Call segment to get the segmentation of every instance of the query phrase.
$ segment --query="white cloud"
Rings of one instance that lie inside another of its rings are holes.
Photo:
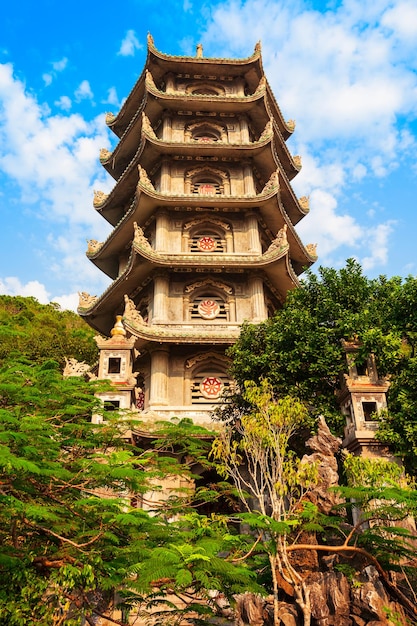
[[[374,228],[369,229],[366,243],[364,247],[368,249],[369,253],[370,254],[361,259],[361,261],[364,271],[368,271],[372,269],[376,266],[382,266],[387,263],[388,255],[388,245],[389,237],[392,233],[395,222],[393,221],[388,221],[387,223],[381,224]]]
[[[45,84],[45,86],[49,86],[52,83],[53,77],[50,73],[44,73],[42,76],[42,78]]]
[[[65,96],[62,96],[54,103],[56,106],[64,111],[69,111],[71,108],[72,104],[71,99],[67,96],[63,95]]]
[[[58,304],[62,310],[71,310],[76,312],[78,307],[79,299],[78,293],[73,293],[54,297],[52,301]]]
[[[119,109],[121,107],[121,103],[118,98],[116,89],[113,85],[108,91],[107,94],[107,98],[102,100],[103,105],[104,104],[110,104],[115,106]]]
[[[136,50],[140,50],[143,47],[138,40],[134,30],[128,30],[123,40],[122,40],[120,48],[117,55],[124,56],[134,56]]]
[[[90,86],[89,81],[85,80],[83,80],[78,87],[74,93],[75,98],[78,103],[82,100],[87,99],[93,99],[93,93]]]
[[[52,65],[53,69],[57,72],[61,72],[62,71],[66,68],[68,63],[68,59],[65,57],[60,60],[52,63]]]
[[[2,113],[0,117],[0,172],[6,175],[20,188],[21,196],[19,200],[21,207],[36,207],[36,217],[49,223],[54,233],[48,241],[37,241],[37,253],[44,257],[44,265],[50,269],[51,280],[55,274],[68,285],[68,290],[94,289],[94,283],[107,286],[108,280],[85,258],[86,238],[105,239],[111,227],[92,208],[93,190],[98,188],[108,192],[114,183],[99,164],[98,154],[101,147],[110,147],[103,115],[88,122],[79,115],[53,115],[35,99],[33,95],[26,92],[23,83],[14,77],[12,65],[0,65],[0,106]]]
[[[24,284],[22,284],[18,277],[6,277],[4,278],[0,278],[0,293],[7,295],[16,296],[18,295],[27,297],[32,296],[36,298],[40,303],[45,304],[49,302],[49,294],[45,286],[35,279]]]

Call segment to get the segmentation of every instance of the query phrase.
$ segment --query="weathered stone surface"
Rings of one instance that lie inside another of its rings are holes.
[[[331,487],[337,486],[339,482],[338,468],[337,461],[335,456],[341,445],[341,439],[332,435],[325,421],[324,417],[319,417],[318,432],[306,442],[306,446],[314,451],[313,454],[304,456],[302,462],[311,464],[318,463],[318,483],[313,492],[309,493],[309,500],[318,506],[319,510],[327,515],[335,504],[339,504],[341,500],[338,494],[331,490]]]

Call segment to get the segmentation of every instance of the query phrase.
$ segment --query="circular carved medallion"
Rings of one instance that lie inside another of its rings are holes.
[[[197,248],[203,252],[210,252],[216,249],[217,245],[216,241],[213,237],[209,236],[202,236],[197,242]]]
[[[205,377],[200,384],[200,389],[201,393],[205,398],[210,399],[214,399],[218,398],[222,391],[223,387],[223,383],[219,378],[215,377]]]
[[[200,302],[198,306],[198,312],[200,316],[204,319],[210,320],[216,318],[220,312],[220,307],[217,301],[207,299]]]

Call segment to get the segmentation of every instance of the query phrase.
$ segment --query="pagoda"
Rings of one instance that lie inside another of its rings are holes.
[[[316,260],[315,245],[304,246],[293,227],[308,213],[308,198],[297,199],[290,182],[301,169],[300,157],[291,155],[285,143],[294,130],[294,123],[285,121],[264,74],[259,43],[248,59],[205,58],[200,44],[194,57],[165,55],[157,50],[149,35],[145,68],[117,115],[107,114],[106,123],[119,140],[114,151],[100,150],[100,162],[116,183],[109,194],[94,192],[94,208],[113,228],[106,242],[88,241],[87,257],[113,281],[101,297],[80,294],[79,314],[101,334],[99,377],[116,380],[114,394],[107,399],[116,407],[133,407],[152,418],[189,417],[200,423],[206,423],[216,403],[231,384],[228,372],[229,361],[224,352],[237,338],[243,321],[262,322],[281,307],[288,291],[298,285],[298,276]]]

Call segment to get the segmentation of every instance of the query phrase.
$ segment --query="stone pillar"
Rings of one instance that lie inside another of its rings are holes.
[[[160,187],[161,193],[168,193],[170,190],[171,174],[170,167],[170,163],[168,159],[163,159],[161,167],[161,180]]]
[[[157,405],[168,405],[168,382],[169,360],[169,351],[168,347],[159,347],[151,351],[151,367],[150,388],[149,407]]]
[[[153,309],[152,324],[157,324],[166,323],[167,321],[169,286],[169,279],[167,274],[163,273],[154,276],[154,288]]]
[[[164,210],[160,210],[156,216],[155,248],[155,250],[160,252],[164,252],[168,251],[169,225],[169,217],[168,213]]]
[[[252,306],[252,317],[251,322],[256,323],[263,321],[267,319],[267,312],[264,295],[263,282],[260,276],[255,275],[249,278],[249,292],[251,300]]]
[[[174,75],[170,72],[166,77],[166,88],[165,90],[167,94],[170,94],[175,93],[175,84]]]
[[[251,196],[255,195],[255,189],[253,177],[253,171],[250,162],[244,162],[243,167],[244,187],[244,191],[245,195]]]
[[[172,118],[170,113],[169,112],[165,112],[163,116],[163,126],[162,139],[165,141],[171,141],[172,139]]]
[[[226,247],[226,252],[229,253],[230,253],[234,252],[233,237],[233,235],[231,231],[229,230],[230,231],[226,231],[225,235]]]
[[[244,143],[248,143],[250,142],[249,137],[249,130],[247,120],[247,118],[242,116],[239,119],[240,128],[240,132],[241,142]]]
[[[248,236],[248,248],[250,253],[257,254],[262,254],[262,250],[260,238],[259,233],[258,221],[256,213],[251,212],[246,215],[246,225]]]

